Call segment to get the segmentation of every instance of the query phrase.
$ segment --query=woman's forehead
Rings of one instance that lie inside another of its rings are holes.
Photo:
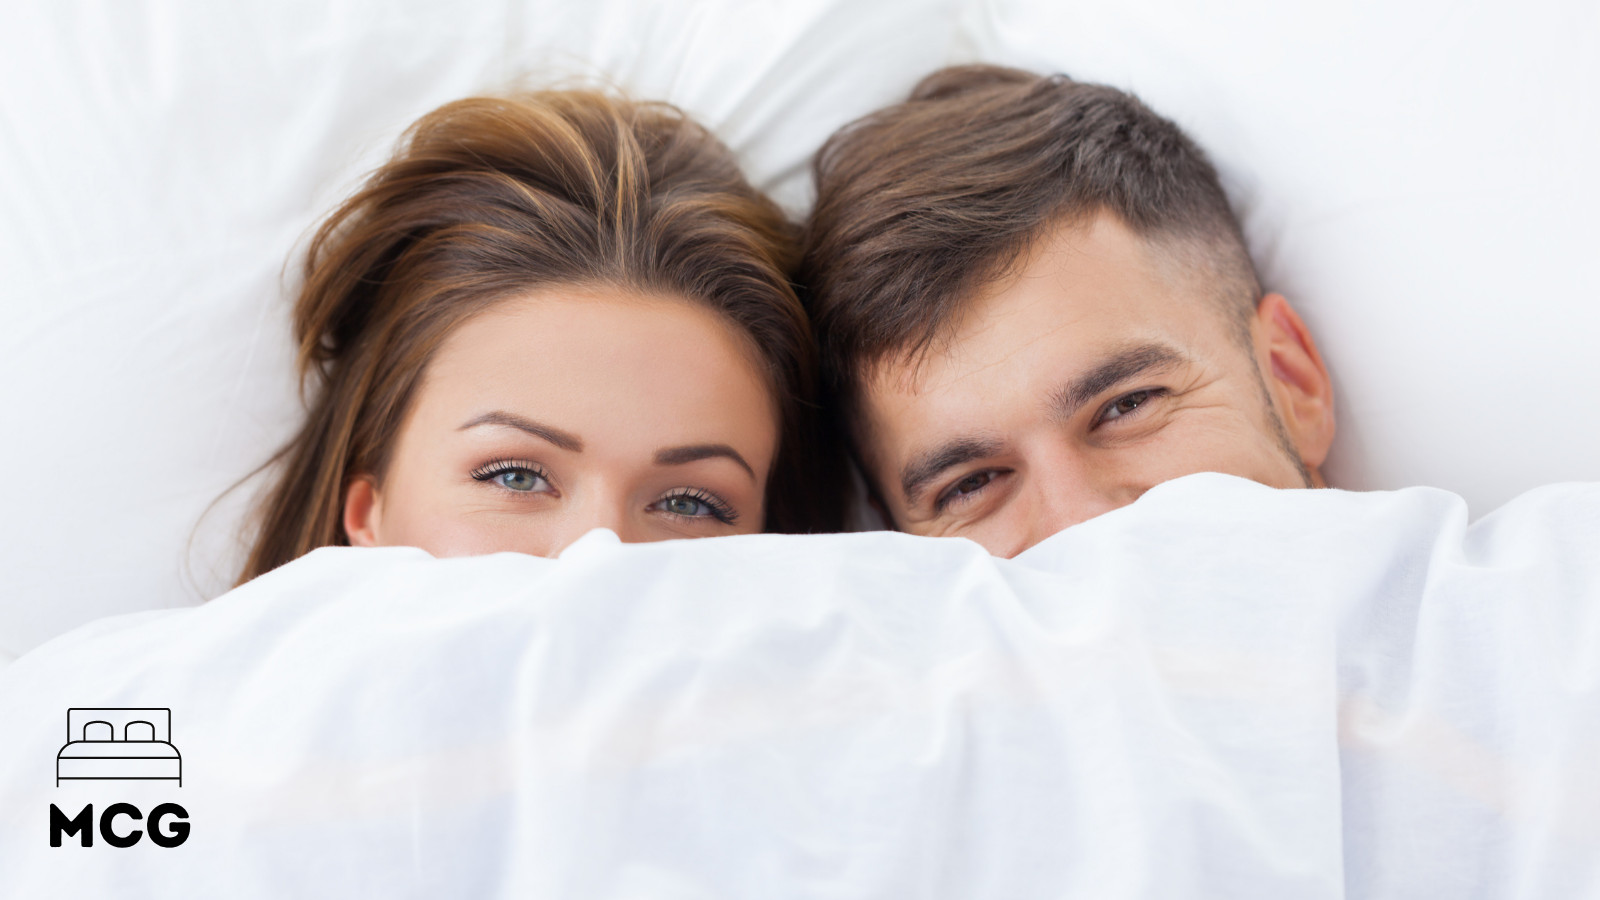
[[[747,340],[712,311],[682,299],[549,292],[505,301],[461,324],[443,343],[424,377],[418,411],[433,427],[452,428],[489,410],[504,409],[550,422],[589,441],[610,445],[660,445],[734,439],[775,449],[777,406],[764,374],[747,352]]]

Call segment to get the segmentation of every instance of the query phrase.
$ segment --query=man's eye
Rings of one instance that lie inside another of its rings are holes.
[[[526,494],[551,492],[551,487],[544,473],[536,468],[526,464],[503,462],[495,462],[472,472],[471,476],[477,481],[491,482],[509,491]]]
[[[996,474],[994,470],[982,470],[967,475],[949,487],[938,499],[935,509],[942,510],[953,501],[958,502],[981,490],[993,481]]]
[[[1099,422],[1111,421],[1132,413],[1142,406],[1158,393],[1156,390],[1148,389],[1133,392],[1116,399],[1103,410]]]

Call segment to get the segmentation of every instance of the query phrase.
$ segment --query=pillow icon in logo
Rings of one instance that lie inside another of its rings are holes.
[[[68,710],[68,743],[59,751],[57,759],[57,787],[65,780],[173,780],[182,785],[182,758],[170,739],[171,710],[167,708],[73,708]]]

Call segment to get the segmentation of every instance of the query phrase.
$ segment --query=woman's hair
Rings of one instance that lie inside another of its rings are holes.
[[[394,156],[323,223],[310,242],[293,320],[299,378],[309,415],[299,433],[268,462],[282,464],[280,479],[261,501],[259,534],[239,579],[241,583],[321,546],[348,544],[341,517],[345,488],[356,474],[381,479],[404,418],[428,361],[455,327],[500,300],[542,287],[577,286],[671,295],[707,306],[749,338],[759,353],[780,413],[779,451],[767,486],[765,527],[779,531],[832,531],[842,518],[843,494],[818,434],[814,396],[815,354],[812,332],[789,278],[798,262],[798,231],[777,206],[744,179],[731,152],[710,132],[667,104],[637,102],[594,91],[546,91],[456,101],[425,116],[406,132]]]

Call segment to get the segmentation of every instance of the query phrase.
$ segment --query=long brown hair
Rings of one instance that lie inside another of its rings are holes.
[[[454,327],[505,297],[543,286],[598,286],[665,293],[705,304],[749,337],[759,351],[781,412],[779,451],[767,488],[768,530],[835,530],[843,509],[829,457],[815,439],[815,350],[807,318],[789,279],[798,261],[797,230],[778,207],[745,181],[731,152],[707,130],[667,104],[632,101],[596,91],[544,91],[455,101],[425,116],[406,131],[394,156],[323,223],[310,242],[293,319],[299,378],[309,411],[301,431],[271,459],[282,472],[261,503],[259,532],[240,578],[241,583],[321,546],[348,544],[342,521],[343,495],[351,477],[367,472],[380,480],[408,406],[430,358]]]

